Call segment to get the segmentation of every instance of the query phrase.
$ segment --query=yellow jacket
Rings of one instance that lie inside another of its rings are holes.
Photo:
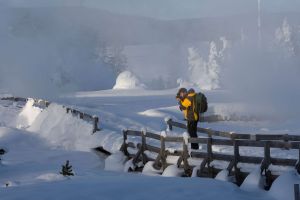
[[[188,96],[179,102],[181,110],[183,111],[184,116],[186,120],[191,121],[198,121],[199,115],[199,114],[195,112],[194,97],[197,94],[195,93],[189,93]]]

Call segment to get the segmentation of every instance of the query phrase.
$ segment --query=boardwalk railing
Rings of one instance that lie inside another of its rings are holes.
[[[133,164],[137,166],[141,161],[144,165],[149,161],[154,161],[153,168],[165,170],[170,164],[167,160],[167,156],[178,156],[177,162],[177,166],[184,169],[185,173],[185,176],[190,176],[195,169],[198,177],[209,177],[213,178],[222,170],[227,170],[229,175],[234,177],[236,185],[241,185],[241,184],[250,172],[240,168],[238,164],[244,163],[249,164],[255,164],[260,167],[262,176],[265,176],[265,186],[267,190],[270,187],[272,183],[279,175],[271,172],[270,166],[285,166],[294,167],[300,173],[300,166],[299,162],[300,158],[300,141],[266,141],[268,140],[261,141],[242,139],[219,139],[210,137],[202,138],[191,138],[166,136],[160,135],[145,131],[124,130],[123,133],[124,140],[120,150],[130,159],[132,159]],[[272,157],[271,152],[271,148],[274,149],[284,150],[291,149],[298,150],[299,154],[297,159],[282,158]],[[254,148],[263,148],[263,157],[256,156],[240,155],[240,149],[241,147]],[[227,154],[213,151],[214,146],[223,146],[232,147],[232,151],[231,154]],[[188,147],[190,143],[199,143],[207,148],[203,151],[188,150]],[[170,142],[182,144],[182,148],[171,151],[165,146]],[[222,168],[213,165],[213,161],[222,161],[228,163],[226,167]],[[128,141],[128,137],[140,138],[140,142],[136,144]],[[198,159],[202,163],[197,166],[188,161],[191,159]],[[158,146],[150,145],[154,142],[148,143],[149,140],[159,141],[160,145]],[[131,153],[127,148],[136,149],[136,153]],[[148,156],[148,152],[157,155],[153,157]]]
[[[267,140],[272,140],[291,141],[300,141],[300,135],[279,134],[246,134],[230,132],[221,131],[213,130],[208,128],[204,128],[198,127],[197,130],[200,133],[206,134],[210,137],[216,136],[231,139],[235,139],[254,140],[258,141]],[[185,124],[173,121],[172,119],[168,119],[170,120],[166,121],[167,124],[170,130],[172,130],[174,126],[175,127],[187,130],[187,126]]]
[[[64,106],[63,106],[66,110],[66,112],[72,114],[72,115],[80,118],[81,119],[85,121],[93,124],[93,133],[95,133],[100,130],[98,126],[99,122],[99,117],[97,116],[93,116],[75,109]],[[42,108],[44,108],[48,107],[51,103],[52,102],[41,99],[28,98],[16,97],[4,97],[0,99],[3,100],[18,102],[23,102],[25,103],[30,99],[34,100],[34,106]]]

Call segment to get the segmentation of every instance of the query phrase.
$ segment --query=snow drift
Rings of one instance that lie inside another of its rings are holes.
[[[140,81],[132,72],[128,71],[123,71],[125,72],[120,73],[116,80],[116,83],[113,89],[138,89],[145,88],[144,83],[143,85]]]

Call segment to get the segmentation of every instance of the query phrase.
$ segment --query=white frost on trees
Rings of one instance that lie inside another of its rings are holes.
[[[230,43],[224,37],[220,37],[220,41],[222,45],[221,48],[218,48],[216,42],[212,41],[209,45],[209,52],[207,60],[203,57],[199,49],[195,47],[188,48],[188,65],[189,65],[187,77],[188,81],[183,80],[179,80],[178,83],[182,86],[195,86],[205,90],[211,90],[220,88],[220,79],[221,65],[224,60],[226,56],[226,50],[230,47]]]
[[[289,24],[287,19],[284,19],[283,23],[282,23],[281,27],[277,28],[275,32],[275,40],[278,45],[282,47],[286,50],[286,55],[289,56],[295,56],[300,53],[299,52],[298,50],[299,48],[299,30],[297,34],[297,32],[294,27],[293,27]]]

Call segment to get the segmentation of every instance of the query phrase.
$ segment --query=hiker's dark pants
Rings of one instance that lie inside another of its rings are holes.
[[[187,121],[187,130],[190,136],[190,137],[195,138],[197,138],[198,137],[197,132],[197,127],[198,121]],[[199,144],[197,143],[191,143],[191,148],[194,149],[199,149]]]

